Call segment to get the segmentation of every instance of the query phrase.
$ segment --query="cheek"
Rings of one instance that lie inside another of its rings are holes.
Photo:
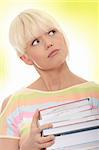
[[[38,54],[35,55],[34,53],[33,55],[31,55],[33,61],[38,62],[38,61],[40,58]]]
[[[31,56],[32,60],[36,62],[36,63],[40,65],[40,63],[43,61],[41,60],[45,58],[44,57],[42,53],[40,53],[40,50],[38,54],[36,50],[36,53],[32,53]]]
[[[64,38],[62,37],[61,37],[57,39],[57,46],[62,49],[62,50],[67,52],[68,50],[67,44]]]
[[[58,47],[61,49],[62,55],[65,59],[68,55],[68,47],[66,41],[63,37],[59,37],[61,38],[58,38],[57,43]]]
[[[58,46],[63,46],[61,47],[65,46],[65,41],[61,35],[59,38],[58,36],[56,40],[58,41],[56,41]]]

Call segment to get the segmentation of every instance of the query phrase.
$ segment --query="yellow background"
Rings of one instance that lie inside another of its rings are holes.
[[[70,52],[70,66],[73,71],[89,80],[93,80],[94,81],[99,82],[99,1],[76,0],[22,0],[3,0],[0,4],[0,92],[1,96],[0,98],[2,99],[11,93],[11,92],[28,83],[33,79],[33,81],[37,73],[31,73],[34,71],[30,71],[27,75],[28,69],[32,70],[29,67],[25,72],[23,71],[27,66],[24,65],[16,56],[9,42],[8,36],[9,26],[14,17],[19,13],[25,9],[32,8],[36,8],[44,10],[51,14],[58,21],[65,31],[68,41]],[[23,74],[21,73],[24,72]],[[27,80],[26,82],[24,81]]]

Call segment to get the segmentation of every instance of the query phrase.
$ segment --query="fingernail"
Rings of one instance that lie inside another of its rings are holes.
[[[48,126],[53,127],[53,124],[51,123],[48,124],[50,125]]]
[[[51,137],[54,141],[55,137],[53,134]]]
[[[36,109],[35,113],[39,113],[39,109]]]

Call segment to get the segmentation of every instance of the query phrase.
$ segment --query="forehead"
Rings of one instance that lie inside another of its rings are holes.
[[[32,15],[28,14],[25,14],[21,16],[21,23],[23,27],[23,31],[22,29],[20,35],[22,35],[23,40],[23,42],[25,38],[25,44],[27,47],[27,43],[43,34],[47,32],[51,29],[53,28],[57,28],[58,29],[59,27],[56,22],[47,16],[47,17],[42,16],[41,18],[41,15],[37,15],[35,16],[34,14],[34,17],[32,13]]]
[[[52,25],[44,25],[40,26],[36,25],[35,27],[31,26],[28,28],[28,31],[25,31],[26,43],[27,41],[27,43],[32,41],[32,40],[37,38],[43,35],[44,34],[48,33],[51,29],[53,29],[57,28]]]

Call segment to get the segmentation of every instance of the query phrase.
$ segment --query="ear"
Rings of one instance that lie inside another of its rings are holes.
[[[25,63],[29,65],[33,65],[33,61],[28,57],[29,56],[25,54],[21,56],[20,55],[20,59],[25,62]]]

